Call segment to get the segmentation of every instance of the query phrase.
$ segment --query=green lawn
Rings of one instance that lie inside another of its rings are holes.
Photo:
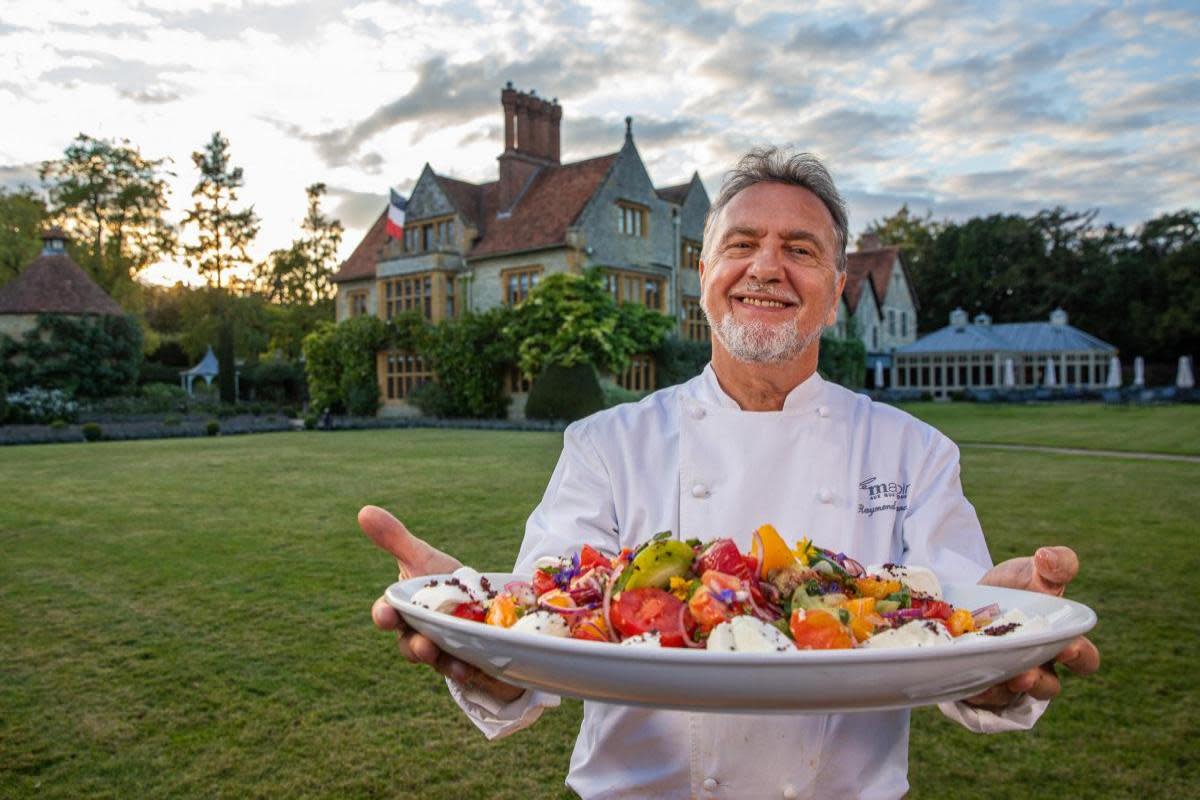
[[[958,442],[1021,444],[1093,449],[1200,455],[1200,405],[1146,406],[1109,406],[1098,404],[1073,404],[1017,405],[926,402],[902,405],[904,409],[939,429]]]
[[[518,736],[489,745],[457,711],[434,674],[407,665],[369,622],[368,605],[394,576],[392,564],[356,531],[356,508],[372,502],[398,510],[414,530],[483,569],[510,566],[527,512],[540,497],[561,442],[555,434],[396,430],[0,448],[0,797],[306,797],[535,798],[559,796],[581,709],[573,700]],[[964,451],[964,480],[999,559],[1054,541],[1076,547],[1086,567],[1072,595],[1098,609],[1105,668],[1091,680],[1067,680],[1066,693],[1032,734],[980,737],[965,733],[928,709],[915,712],[912,745],[912,797],[1027,797],[1041,793],[1089,797],[1195,797],[1200,790],[1195,774],[1200,627],[1188,611],[1198,595],[1195,509],[1200,505],[1200,465],[990,451]]]

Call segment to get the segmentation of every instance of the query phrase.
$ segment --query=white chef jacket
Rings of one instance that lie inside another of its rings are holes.
[[[789,393],[780,412],[745,412],[722,390],[710,365],[697,378],[573,423],[564,433],[564,449],[542,500],[529,519],[514,572],[531,573],[537,557],[573,553],[585,542],[610,552],[635,547],[660,531],[672,531],[680,539],[730,537],[745,551],[755,527],[770,522],[789,540],[806,536],[825,548],[849,553],[862,563],[903,563],[930,567],[943,582],[974,583],[992,566],[976,514],[960,488],[958,449],[948,438],[908,414],[813,376]],[[906,793],[909,713],[905,710],[822,715],[736,715],[657,710],[588,701],[566,783],[584,798],[896,798]],[[489,739],[527,727],[559,698],[532,690],[507,706],[450,682],[451,694]],[[943,704],[942,712],[976,732],[1029,729],[1047,705],[1027,698],[999,715],[961,704]]]

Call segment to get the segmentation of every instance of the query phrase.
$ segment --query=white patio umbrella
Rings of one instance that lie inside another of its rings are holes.
[[[1010,358],[1006,358],[1004,363],[1003,382],[1003,386],[1006,388],[1011,388],[1015,386],[1015,376],[1013,360]]]
[[[884,370],[882,360],[878,359],[874,362],[874,385],[877,390],[883,388],[884,380]]]
[[[1133,385],[1136,387],[1142,387],[1145,385],[1144,364],[1144,360],[1141,356],[1135,357],[1134,366],[1134,376]]]
[[[1056,371],[1054,361],[1052,357],[1047,357],[1044,379],[1044,385],[1051,388],[1057,386]]]
[[[1116,356],[1112,356],[1110,360],[1109,370],[1106,385],[1107,388],[1120,388],[1122,381],[1120,359]]]
[[[1195,381],[1190,356],[1180,356],[1179,361],[1176,380],[1176,387],[1183,389],[1190,389],[1195,387]]]

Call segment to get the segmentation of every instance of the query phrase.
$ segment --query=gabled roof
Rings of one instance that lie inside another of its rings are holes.
[[[1034,353],[1048,353],[1068,351],[1102,351],[1115,354],[1115,347],[1068,324],[1058,325],[1047,322],[1026,322],[983,325],[967,324],[960,327],[950,325],[924,336],[916,342],[897,349],[896,353],[911,354],[922,353],[1004,351]]]
[[[42,253],[22,273],[0,289],[0,314],[33,314],[46,313],[124,315],[124,310],[65,253]]]
[[[655,188],[656,193],[660,199],[678,205],[683,205],[685,201],[692,183],[690,180],[682,184]]]
[[[619,153],[607,155],[559,166],[545,167],[535,178],[511,214],[505,217],[497,217],[498,195],[496,182],[481,186],[482,201],[481,237],[467,255],[469,259],[565,244],[567,229],[576,222],[581,212],[603,182]]]
[[[470,224],[477,227],[482,216],[483,197],[485,190],[494,186],[495,182],[484,184],[474,184],[434,173],[434,177],[452,204],[462,217]]]
[[[883,304],[895,265],[898,263],[908,283],[914,307],[920,308],[899,247],[884,247],[847,253],[847,277],[843,297],[851,314],[857,313],[857,309],[864,286],[869,284],[873,293],[877,309],[882,313]]]
[[[389,239],[386,229],[387,207],[383,211],[348,258],[344,261],[339,270],[332,278],[332,282],[341,282],[375,277],[375,273],[380,251]]]

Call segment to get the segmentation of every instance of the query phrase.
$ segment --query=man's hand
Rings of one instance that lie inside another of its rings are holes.
[[[1054,668],[1055,663],[1061,663],[1079,675],[1091,674],[1099,668],[1100,656],[1098,649],[1085,637],[1079,637],[1067,645],[1051,663],[1028,671],[966,700],[969,704],[997,709],[1006,707],[1022,694],[1027,694],[1037,699],[1051,699],[1060,692],[1060,683]],[[1042,547],[1031,557],[1014,558],[996,565],[980,580],[979,584],[1039,592],[1062,597],[1066,587],[1078,572],[1079,562],[1077,555],[1069,547]]]
[[[397,631],[399,651],[409,662],[427,664],[443,675],[463,684],[488,693],[501,702],[508,702],[520,696],[524,690],[495,679],[472,666],[444,653],[428,638],[408,629],[399,613],[381,596],[372,606],[372,618],[377,629]],[[395,556],[401,576],[414,577],[431,574],[450,573],[462,565],[458,560],[412,535],[402,523],[384,509],[366,505],[358,514],[359,526],[375,544]]]

